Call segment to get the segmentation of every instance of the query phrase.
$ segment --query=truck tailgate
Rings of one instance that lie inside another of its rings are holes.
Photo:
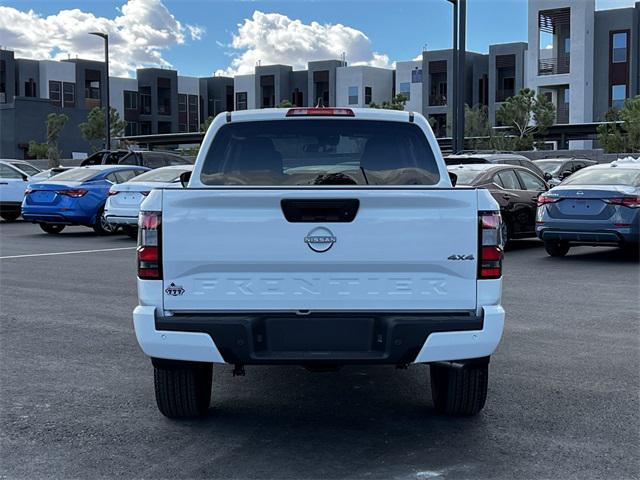
[[[165,311],[269,311],[316,310],[395,311],[420,310],[444,311],[475,309],[478,229],[477,191],[464,189],[358,188],[306,188],[285,189],[212,188],[206,189],[164,190],[162,204],[162,244]],[[357,206],[353,220],[345,213],[344,221],[322,221],[312,206],[330,204],[332,200],[349,200]],[[286,219],[282,200],[294,200],[293,205],[311,206],[310,215]]]

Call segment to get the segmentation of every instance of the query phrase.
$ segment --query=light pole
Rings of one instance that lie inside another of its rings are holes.
[[[464,116],[465,72],[466,48],[466,0],[446,0],[453,5],[453,50],[452,61],[453,71],[452,92],[448,92],[448,97],[452,99],[452,149],[454,153],[458,152],[464,149]]]
[[[109,87],[109,39],[107,34],[100,32],[90,32],[90,34],[103,38],[104,42],[105,64],[105,75],[106,79],[105,83],[106,103],[105,124],[106,132],[106,149],[109,150],[111,149],[110,133],[110,110]]]

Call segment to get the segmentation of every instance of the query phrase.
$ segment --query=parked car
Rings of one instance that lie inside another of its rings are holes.
[[[375,109],[325,108],[281,108],[218,115],[208,130],[186,189],[153,189],[141,205],[137,253],[139,303],[133,314],[136,338],[153,365],[157,406],[163,414],[171,418],[203,415],[209,409],[213,364],[230,364],[241,375],[245,365],[303,365],[310,369],[337,368],[345,364],[407,365],[415,363],[430,364],[432,397],[437,411],[457,415],[475,415],[484,407],[487,391],[489,358],[499,343],[504,323],[504,311],[500,304],[502,280],[502,251],[499,246],[500,218],[498,204],[485,189],[454,189],[430,126],[420,113]]]
[[[192,165],[185,166],[173,166],[163,167],[146,172],[126,182],[111,186],[103,214],[109,223],[123,227],[126,233],[133,237],[137,231],[139,208],[141,203],[154,188],[181,188],[180,175],[193,169]]]
[[[445,161],[447,165],[474,164],[488,163],[499,164],[504,164],[520,166],[530,169],[543,179],[545,173],[533,162],[524,156],[512,153],[500,152],[491,153],[481,152],[469,152],[465,153],[446,156]]]
[[[152,168],[157,168],[174,165],[188,165],[193,164],[193,160],[169,152],[159,151],[133,151],[121,150],[109,151],[103,150],[91,155],[86,159],[82,161],[81,166],[94,165],[137,165]]]
[[[21,213],[21,205],[24,195],[25,189],[34,176],[41,171],[27,162],[19,160],[5,159],[0,161],[0,217],[7,221],[13,221],[19,218]]]
[[[540,168],[544,173],[544,178],[550,186],[557,186],[565,179],[580,169],[597,164],[597,162],[593,160],[582,158],[547,158],[547,159],[534,160],[534,164]]]
[[[113,233],[116,227],[108,223],[103,215],[103,211],[110,187],[115,184],[122,183],[148,170],[148,168],[139,166],[115,166],[98,166],[80,167],[63,172],[48,180],[40,182],[31,183],[26,190],[22,206],[22,215],[24,219],[39,224],[42,230],[51,234],[58,234],[68,225],[80,225],[92,227],[96,233],[103,235]]]
[[[577,172],[557,186],[539,197],[536,230],[537,236],[543,240],[547,253],[552,256],[563,256],[567,254],[571,246],[584,245],[602,246],[613,245],[620,246],[637,245],[640,240],[640,162],[615,161],[610,164],[600,164],[585,168]]]
[[[41,171],[37,174],[32,176],[32,181],[43,181],[48,179],[51,177],[63,172],[78,167],[70,166],[59,166],[61,167],[56,167]]]
[[[456,186],[472,186],[488,189],[494,199],[498,202],[502,216],[501,239],[501,244],[503,248],[510,239],[536,237],[535,222],[538,196],[548,190],[548,186],[542,178],[524,167],[509,165],[477,164],[448,166],[448,170],[456,175],[457,179]]]

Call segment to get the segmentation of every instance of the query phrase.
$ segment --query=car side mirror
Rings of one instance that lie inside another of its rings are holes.
[[[458,176],[454,173],[452,172],[448,172],[451,183],[453,187],[455,187],[457,183]]]
[[[548,181],[552,179],[552,175],[550,173],[546,172],[545,171],[544,176],[545,181]]]
[[[24,181],[28,181],[29,180],[28,176],[23,174],[22,176],[22,180]]]
[[[563,180],[568,177],[572,174],[572,172],[568,170],[566,170],[561,173],[559,178]]]
[[[188,172],[183,172],[180,176],[180,181],[181,185],[185,188],[187,187],[191,177],[192,172],[190,171],[186,171]]]

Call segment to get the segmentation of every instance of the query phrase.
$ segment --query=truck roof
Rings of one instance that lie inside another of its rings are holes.
[[[227,120],[232,122],[237,121],[283,120],[306,119],[312,118],[317,119],[355,119],[409,122],[411,116],[416,116],[422,114],[407,111],[367,108],[354,108],[330,107],[321,109],[312,107],[292,107],[290,108],[272,108],[227,112]],[[326,114],[307,114],[291,115],[290,111],[296,111],[300,112],[304,110],[317,112],[325,109]],[[351,114],[342,114],[339,112],[350,112]],[[333,110],[337,114],[330,114]]]

